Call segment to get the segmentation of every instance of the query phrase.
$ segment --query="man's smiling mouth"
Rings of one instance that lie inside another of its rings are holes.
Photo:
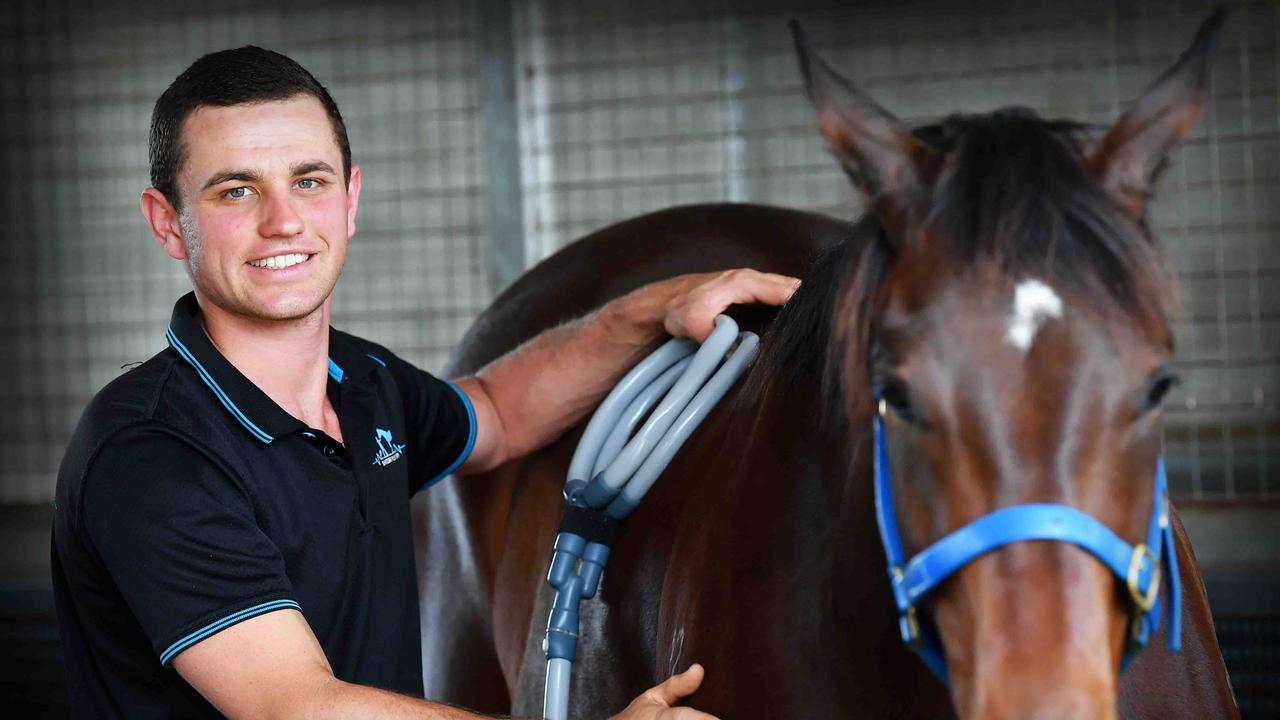
[[[301,253],[288,253],[249,261],[249,264],[254,267],[272,269],[284,269],[304,262],[310,259],[314,255]]]

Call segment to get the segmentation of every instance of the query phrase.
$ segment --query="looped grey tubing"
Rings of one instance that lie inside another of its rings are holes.
[[[737,348],[724,364],[689,403],[655,448],[606,509],[606,514],[620,520],[628,516],[637,506],[680,448],[706,417],[745,369],[757,351],[758,337],[753,332],[741,333]]]
[[[736,322],[723,314],[715,318],[716,327],[695,354],[690,365],[635,435],[601,473],[591,478],[581,498],[591,507],[600,508],[611,502],[675,421],[682,410],[715,369],[739,335]]]
[[[573,458],[566,484],[566,498],[569,502],[584,501],[597,508],[607,505],[606,514],[621,520],[634,509],[691,434],[742,373],[756,353],[758,337],[752,332],[738,333],[737,323],[723,315],[716,317],[716,327],[705,343],[694,353],[695,345],[687,340],[670,340],[631,370],[609,394],[590,420]],[[548,657],[544,701],[544,720],[567,720],[573,662],[568,659]],[[625,442],[632,429],[665,392],[666,396],[631,443]],[[577,499],[570,488],[581,488],[588,469],[592,470],[591,481]],[[629,468],[621,472],[619,456],[628,453]],[[616,477],[617,488],[611,488],[605,482],[606,477]],[[736,341],[737,348],[721,365],[721,360]],[[661,413],[660,422],[653,421]]]
[[[693,353],[697,347],[695,343],[685,339],[673,338],[665,343],[629,371],[617,384],[597,409],[580,439],[568,472],[568,480],[585,482],[591,479],[593,467],[600,448],[633,398],[672,365]]]
[[[692,357],[685,357],[669,368],[656,380],[651,383],[638,394],[619,419],[598,452],[591,476],[596,476],[614,459],[625,445],[632,432],[648,412],[675,383],[692,361]]]

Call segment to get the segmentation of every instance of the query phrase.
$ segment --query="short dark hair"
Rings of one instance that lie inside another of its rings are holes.
[[[184,158],[181,129],[186,118],[201,106],[227,107],[242,104],[284,100],[300,95],[310,95],[319,100],[329,117],[342,158],[344,181],[350,182],[351,156],[346,127],[336,104],[326,89],[299,63],[279,53],[253,45],[206,54],[196,61],[172,82],[156,102],[152,116],[149,141],[150,178],[152,186],[162,192],[176,208],[181,209],[181,200],[177,185],[177,172]]]

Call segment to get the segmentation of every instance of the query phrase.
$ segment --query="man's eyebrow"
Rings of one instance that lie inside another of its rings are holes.
[[[250,182],[255,182],[259,181],[263,178],[259,173],[249,170],[226,170],[214,174],[204,185],[202,189],[207,189],[220,184],[231,181]]]
[[[294,176],[320,172],[326,172],[330,174],[337,175],[337,173],[327,162],[317,160],[294,164],[291,168],[291,172]]]
[[[202,189],[207,189],[220,184],[233,181],[244,182],[260,182],[264,177],[255,171],[245,169],[221,171],[212,176],[204,185]],[[313,160],[296,163],[290,168],[291,174],[295,176],[321,172],[337,175],[336,171],[326,162],[319,160]]]

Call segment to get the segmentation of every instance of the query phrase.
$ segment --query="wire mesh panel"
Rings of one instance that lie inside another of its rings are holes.
[[[0,501],[48,499],[54,470],[72,424],[89,396],[128,364],[157,351],[171,300],[188,286],[181,269],[155,247],[136,211],[136,195],[146,185],[145,132],[153,99],[183,67],[204,52],[249,43],[277,48],[297,58],[331,89],[347,117],[356,162],[365,170],[360,228],[335,302],[335,324],[381,341],[428,368],[438,368],[465,326],[494,291],[484,250],[483,168],[473,13],[469,3],[317,3],[277,8],[247,2],[179,3],[122,8],[64,3],[15,3],[0,8],[0,90],[5,170],[21,180],[0,190],[13,238],[1,248],[5,278],[0,296],[14,312],[0,315],[0,360],[15,379],[0,390],[11,412],[0,415]],[[852,218],[862,210],[858,198],[822,146],[800,84],[785,20],[797,15],[824,54],[898,115],[914,122],[1020,103],[1047,115],[1108,123],[1170,62],[1211,7],[1208,2],[967,3],[917,0],[891,3],[663,2],[515,2],[520,140],[527,258],[537,260],[590,229],[676,203],[734,200],[803,207]],[[1280,253],[1275,243],[1280,160],[1276,2],[1236,2],[1224,37],[1204,118],[1166,173],[1151,218],[1180,274],[1186,309],[1176,328],[1182,383],[1167,411],[1166,438],[1173,485],[1180,497],[1253,498],[1273,496],[1278,436]]]
[[[692,200],[720,198],[723,194],[725,153],[719,13],[694,3],[671,6],[661,3],[571,3],[537,2],[523,4],[518,18],[526,78],[521,89],[522,148],[524,152],[527,255],[538,259],[591,229],[653,209]]]
[[[0,192],[12,235],[0,248],[5,282],[0,283],[0,301],[19,312],[0,312],[0,362],[14,379],[0,386],[0,457],[0,502],[44,502],[52,497],[54,473],[76,420],[91,395],[119,374],[123,365],[145,359],[164,347],[164,331],[174,299],[191,288],[182,268],[159,249],[138,212],[138,195],[148,184],[146,140],[152,105],[162,91],[186,66],[205,53],[252,43],[280,51],[305,65],[334,95],[348,126],[354,161],[364,171],[359,226],[334,303],[334,325],[377,341],[425,368],[438,370],[470,320],[493,295],[482,240],[484,227],[472,8],[465,0],[426,3],[320,2],[280,7],[256,2],[121,4],[27,2],[0,6],[0,95],[4,165],[9,179]]]
[[[1280,655],[1280,623],[1273,618],[1229,618],[1215,617],[1215,627],[1224,658],[1230,673],[1232,688],[1236,695],[1242,719],[1247,720],[1280,717],[1280,674],[1276,670]]]
[[[860,202],[818,138],[811,110],[803,94],[786,20],[798,16],[823,54],[898,116],[913,122],[933,121],[953,112],[982,112],[1009,105],[1026,105],[1043,115],[1109,124],[1175,59],[1215,4],[1207,2],[1018,2],[747,3],[705,1],[595,3],[543,0],[523,4],[518,20],[523,76],[520,94],[528,255],[536,260],[587,231],[631,215],[679,203],[735,200],[801,207],[851,218],[863,211]],[[1280,112],[1277,108],[1280,18],[1275,2],[1237,2],[1226,29],[1203,119],[1163,178],[1150,218],[1180,276],[1185,311],[1177,323],[1178,368],[1183,380],[1166,411],[1166,442],[1173,492],[1184,498],[1265,498],[1277,493],[1275,450],[1280,439],[1280,314],[1280,249],[1272,238],[1280,225]]]
[[[485,237],[492,231],[486,211],[486,148],[482,107],[501,92],[480,92],[480,71],[507,57],[476,58],[479,40],[506,37],[479,22],[467,0],[265,3],[248,0],[108,3],[22,0],[0,4],[0,210],[10,232],[0,248],[0,503],[47,503],[71,429],[91,396],[127,366],[160,351],[172,302],[191,287],[182,269],[158,248],[138,213],[137,196],[147,186],[146,135],[152,103],[174,77],[203,53],[250,43],[281,50],[312,70],[341,106],[364,182],[358,228],[335,299],[334,325],[378,341],[425,368],[438,370],[462,332],[495,291]],[[823,145],[803,93],[786,22],[797,16],[822,54],[900,117],[913,122],[1025,104],[1042,115],[1109,124],[1171,62],[1215,3],[1206,0],[1105,2],[930,0],[784,2],[713,0],[515,0],[494,17],[513,9],[521,203],[527,261],[535,262],[590,230],[642,213],[685,202],[744,201],[805,208],[852,219],[864,208]],[[1276,1],[1233,0],[1201,124],[1171,161],[1151,210],[1152,224],[1179,275],[1184,308],[1175,326],[1181,384],[1166,407],[1164,444],[1177,497],[1248,502],[1280,494],[1280,242],[1280,9]],[[1273,618],[1218,616],[1220,635],[1245,712],[1270,717],[1276,706]],[[56,667],[51,635],[23,618],[18,634],[0,627],[40,661],[25,670]],[[23,686],[43,692],[30,675],[18,674]]]

